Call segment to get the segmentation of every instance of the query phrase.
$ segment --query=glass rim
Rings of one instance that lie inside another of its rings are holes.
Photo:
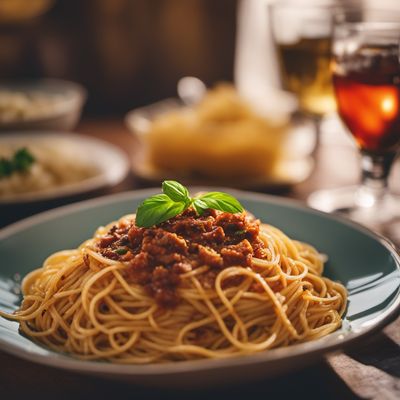
[[[400,19],[398,22],[390,21],[355,21],[357,22],[350,21],[337,22],[333,28],[341,30],[346,29],[352,30],[358,32],[373,32],[377,33],[382,32],[400,32]],[[400,41],[400,35],[399,38]]]
[[[330,3],[324,2],[324,1],[307,4],[308,3],[294,3],[293,0],[287,0],[281,1],[275,0],[274,2],[266,4],[269,10],[281,10],[285,9],[290,10],[304,10],[309,11],[314,9],[317,10],[325,10],[330,11],[336,22],[336,17],[343,15],[358,15],[364,12],[371,12],[378,15],[398,16],[399,22],[400,24],[400,8],[395,8],[391,7],[385,8],[377,8],[376,5],[346,4],[340,5],[334,2]]]
[[[273,2],[266,5],[271,10],[285,9],[302,10],[329,10],[339,7],[333,3],[328,3],[321,1],[321,3],[316,2],[312,4],[302,3],[304,4],[298,3],[293,3],[293,1],[278,1]]]
[[[338,18],[342,16],[362,15],[366,13],[371,13],[373,17],[371,20],[362,20],[348,21],[344,20],[343,23],[349,22],[350,23],[377,22],[376,23],[382,22],[383,23],[400,22],[400,8],[377,8],[375,4],[375,6],[358,6],[354,5],[347,5],[341,6],[337,5],[332,9],[335,9],[334,15],[335,19],[335,22],[339,21]],[[378,18],[376,17],[388,16],[388,19],[384,18]],[[394,15],[395,19],[393,17]]]

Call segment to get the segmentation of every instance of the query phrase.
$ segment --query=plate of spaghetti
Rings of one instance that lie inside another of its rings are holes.
[[[85,373],[116,377],[143,384],[181,387],[269,377],[311,362],[329,352],[345,347],[389,322],[398,312],[400,305],[400,259],[394,248],[388,241],[353,223],[306,208],[290,200],[247,192],[188,189],[175,181],[164,181],[162,195],[155,190],[137,191],[91,200],[43,213],[0,230],[0,256],[3,261],[0,276],[0,349],[35,362]]]

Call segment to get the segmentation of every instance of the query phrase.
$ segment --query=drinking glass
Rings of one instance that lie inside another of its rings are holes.
[[[333,35],[333,59],[332,68],[334,89],[339,115],[353,137],[361,154],[361,181],[359,186],[320,191],[312,194],[309,198],[309,203],[312,207],[330,212],[340,212],[381,232],[390,231],[390,224],[400,223],[400,199],[388,191],[388,179],[391,167],[399,149],[400,141],[400,72],[399,55],[400,33],[400,14],[394,11],[380,11],[364,8],[344,11],[339,11],[335,17],[335,23]]]
[[[315,121],[318,141],[321,119],[327,114],[335,111],[336,107],[333,91],[330,68],[331,56],[331,43],[333,24],[333,8],[327,1],[304,3],[282,1],[271,5],[269,10],[271,30],[277,52],[281,78],[283,88],[295,94],[299,102],[300,111]]]

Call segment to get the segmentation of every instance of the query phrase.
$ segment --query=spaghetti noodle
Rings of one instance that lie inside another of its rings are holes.
[[[346,304],[346,290],[342,285],[322,276],[324,257],[308,244],[290,239],[278,229],[268,224],[261,224],[249,214],[232,215],[211,210],[201,217],[197,217],[190,210],[155,228],[135,228],[135,215],[127,215],[115,223],[99,228],[94,236],[76,249],[57,252],[49,257],[41,268],[34,270],[25,277],[22,287],[24,297],[21,307],[13,314],[0,313],[7,318],[19,321],[21,333],[55,350],[68,353],[84,359],[98,359],[121,363],[147,363],[206,358],[221,358],[252,353],[319,338],[339,329]],[[208,249],[214,260],[222,260],[222,264],[204,263],[201,247]],[[189,245],[186,253],[164,237],[174,237],[178,243]],[[203,236],[211,233],[211,238],[206,247]],[[202,223],[203,233],[198,233],[195,223]],[[217,238],[217,231],[224,235],[222,241]],[[139,258],[143,267],[138,269]],[[158,264],[162,258],[164,267]]]

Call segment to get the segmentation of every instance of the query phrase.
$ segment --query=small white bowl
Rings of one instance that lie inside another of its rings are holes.
[[[76,126],[81,114],[83,106],[87,97],[87,92],[81,85],[67,81],[52,79],[42,79],[38,80],[31,80],[16,82],[4,82],[0,83],[0,91],[7,91],[25,94],[36,94],[54,96],[58,96],[57,101],[57,107],[54,107],[54,111],[50,112],[45,116],[39,114],[36,118],[34,115],[24,118],[7,121],[0,121],[0,131],[33,130],[41,131],[54,130],[70,131]]]

